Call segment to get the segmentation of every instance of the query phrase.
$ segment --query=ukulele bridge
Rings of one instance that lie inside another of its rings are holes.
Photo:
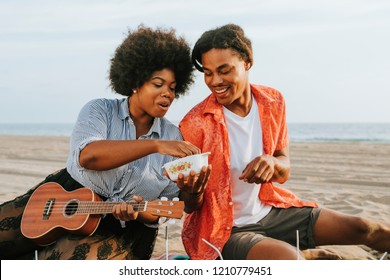
[[[42,217],[43,220],[47,220],[49,217],[52,211],[55,200],[55,198],[49,198],[47,201],[45,206],[44,209]]]

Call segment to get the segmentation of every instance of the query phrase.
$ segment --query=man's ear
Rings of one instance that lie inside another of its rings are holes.
[[[244,66],[246,71],[248,71],[251,67],[253,65],[249,62],[245,62]]]

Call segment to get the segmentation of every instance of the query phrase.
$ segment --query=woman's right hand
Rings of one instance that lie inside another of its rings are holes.
[[[158,147],[158,151],[160,154],[169,155],[171,156],[180,158],[196,154],[200,154],[201,150],[197,147],[187,141],[171,140],[160,140],[159,143]]]

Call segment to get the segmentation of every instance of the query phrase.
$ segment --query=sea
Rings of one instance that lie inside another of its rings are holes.
[[[289,123],[288,128],[290,140],[294,142],[317,142],[342,141],[365,142],[377,142],[390,143],[390,123]],[[20,135],[53,136],[70,136],[73,128],[74,124],[70,123],[0,123],[0,135]],[[179,122],[173,122],[176,124]]]

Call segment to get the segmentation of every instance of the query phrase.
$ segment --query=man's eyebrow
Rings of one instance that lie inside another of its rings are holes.
[[[229,67],[229,64],[223,64],[219,66],[218,65],[217,70],[220,70],[224,68]],[[212,71],[206,67],[203,67],[204,70]]]

